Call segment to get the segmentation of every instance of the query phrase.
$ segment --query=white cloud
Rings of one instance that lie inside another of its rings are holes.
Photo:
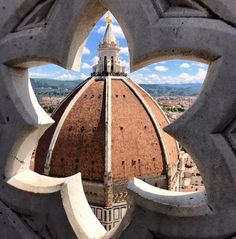
[[[55,78],[55,79],[60,80],[75,80],[79,78],[78,76],[74,75],[73,75],[70,73],[67,73],[60,75],[56,77]]]
[[[150,74],[143,73],[137,72],[130,74],[131,78],[132,79],[136,82],[140,84],[171,84],[198,83],[202,83],[206,77],[207,71],[201,68],[200,67],[196,73],[197,74],[192,75],[188,74],[189,73],[184,72],[179,75],[174,77],[172,76],[160,76],[157,74],[152,73]]]
[[[137,72],[136,73],[132,73],[131,75],[131,79],[138,83],[139,84],[162,84],[161,79],[158,74],[145,74]]]
[[[164,66],[156,66],[154,69],[157,71],[161,72],[165,72],[168,71],[168,68]]]
[[[29,77],[32,78],[53,78],[54,76],[54,74],[46,73],[33,72],[29,72]]]
[[[203,68],[207,68],[208,65],[203,63],[198,62],[194,62],[190,64],[193,66],[195,66]]]
[[[185,73],[182,73],[178,76],[174,77],[170,76],[162,77],[162,79],[163,83],[176,84],[193,83],[202,83],[206,77],[207,71],[201,68],[199,68],[196,74],[192,75],[189,74],[184,72]]]
[[[81,68],[84,69],[90,69],[92,66],[85,62],[83,62]]]
[[[180,68],[190,68],[191,67],[190,64],[186,63],[184,63],[180,65]]]
[[[152,82],[155,81],[160,81],[161,79],[159,75],[157,74],[153,74],[153,73],[149,75],[149,79],[151,80],[148,80]]]
[[[88,78],[88,76],[83,73],[80,75],[80,79],[84,80]]]
[[[106,29],[106,26],[102,26],[97,29],[97,33],[101,34],[105,34],[104,33]]]
[[[130,74],[132,81],[133,79],[136,83],[140,84],[144,84],[148,82],[146,82],[147,76],[146,77],[141,73],[139,73],[135,72],[137,73],[132,73]]]
[[[207,74],[207,70],[200,68],[199,68],[197,73],[196,76],[197,78],[198,76],[200,80],[203,81],[205,80],[203,79],[205,79]]]
[[[90,48],[84,47],[83,51],[83,55],[90,55],[91,51],[88,49]]]
[[[130,71],[130,66],[129,61],[123,60],[121,57],[120,61],[123,67],[124,65],[125,68],[125,70],[128,74]]]
[[[116,38],[120,38],[124,39],[125,37],[122,30],[120,26],[112,24],[111,25],[112,29],[114,34]],[[104,35],[103,34],[105,33],[106,27],[107,26],[102,26],[98,28],[97,33]]]
[[[97,57],[96,55],[94,58],[93,57],[91,61],[93,65],[96,65],[98,63],[99,59],[98,55]]]
[[[129,53],[128,47],[120,47],[120,55],[127,55],[128,57]]]
[[[179,76],[179,78],[186,79],[190,78],[190,75],[189,74],[184,72],[185,73],[181,73]]]

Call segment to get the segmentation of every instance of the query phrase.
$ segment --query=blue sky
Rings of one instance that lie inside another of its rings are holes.
[[[129,74],[132,79],[138,83],[151,84],[171,84],[194,83],[202,83],[206,75],[208,66],[202,63],[185,60],[169,60],[153,64]],[[103,36],[106,26],[105,16],[103,16],[95,26],[87,39],[83,54],[80,71],[69,71],[55,65],[47,65],[35,67],[29,69],[29,76],[32,78],[47,78],[61,80],[74,80],[85,79],[90,75],[93,65],[95,65],[98,59],[97,52],[98,45]],[[129,56],[127,42],[121,28],[113,16],[112,29],[120,45],[121,50],[120,54],[120,58],[128,73],[129,73]]]

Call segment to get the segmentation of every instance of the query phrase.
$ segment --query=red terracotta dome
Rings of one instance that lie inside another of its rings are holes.
[[[40,139],[35,158],[35,171],[55,177],[65,177],[81,172],[86,195],[90,204],[105,207],[111,207],[115,204],[125,202],[127,182],[134,177],[138,177],[155,186],[168,189],[178,188],[178,147],[175,140],[162,130],[168,125],[168,121],[158,104],[141,88],[131,80],[127,78],[118,56],[120,47],[114,38],[109,20],[108,25],[103,39],[99,46],[99,63],[93,67],[93,76],[82,83],[61,103],[52,116],[55,122]]]
[[[94,77],[86,81],[77,87],[61,104],[52,116],[56,123],[49,128],[41,139],[36,152],[35,163],[35,170],[40,173],[45,173],[55,177],[63,177],[72,175],[78,172],[82,172],[82,178],[87,181],[102,183],[106,183],[106,178],[110,178],[111,182],[118,182],[121,184],[134,177],[139,177],[152,184],[158,186],[165,188],[172,188],[175,183],[175,174],[178,161],[178,148],[175,140],[162,130],[169,122],[160,108],[154,100],[143,90],[136,84],[126,77],[114,77]]]

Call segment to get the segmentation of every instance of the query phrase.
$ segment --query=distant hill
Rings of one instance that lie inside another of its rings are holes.
[[[81,80],[76,80],[70,81],[49,79],[45,78],[39,78],[35,79],[31,78],[31,83],[36,95],[39,100],[44,96],[65,96],[70,92],[78,85],[83,81]]]
[[[140,86],[145,89],[148,93],[154,97],[163,96],[195,96],[199,95],[202,85],[203,84],[141,84]]]
[[[41,78],[33,79],[31,77],[31,83],[34,89],[35,88],[50,88],[57,89],[61,88],[62,89],[66,89],[66,88],[71,90],[76,87],[76,86],[82,82],[82,80],[64,81],[66,80],[57,80],[44,78],[40,79]]]
[[[32,86],[35,92],[38,99],[40,100],[41,97],[46,96],[65,96],[71,91],[79,84],[83,81],[81,80],[77,80],[71,81],[48,79],[44,78],[40,79],[39,78],[35,79],[31,79]],[[199,93],[202,85],[200,84],[141,84],[140,86],[147,91],[150,95],[154,97],[163,96],[197,96]]]
[[[202,86],[202,84],[198,83],[189,83],[187,84],[161,84],[159,85],[164,86],[168,87],[168,86],[176,88],[198,88]]]

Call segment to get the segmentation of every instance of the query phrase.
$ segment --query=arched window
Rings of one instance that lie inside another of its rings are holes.
[[[111,56],[111,72],[114,72],[114,58],[115,57]]]
[[[106,74],[107,70],[107,56],[105,56],[104,59],[104,71]]]

